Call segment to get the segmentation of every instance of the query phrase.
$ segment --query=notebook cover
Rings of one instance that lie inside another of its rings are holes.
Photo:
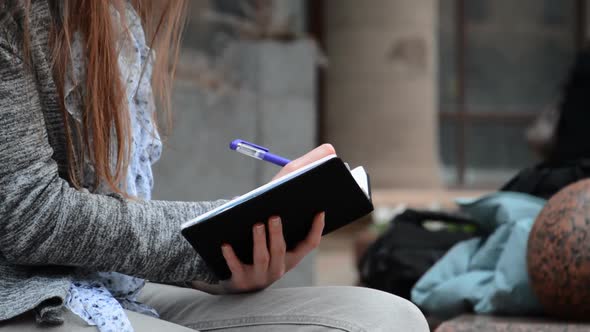
[[[183,235],[201,256],[220,280],[228,279],[231,275],[221,252],[221,244],[230,243],[237,255],[243,263],[252,264],[253,260],[252,253],[253,248],[252,227],[259,222],[267,223],[269,217],[276,215],[281,216],[287,250],[293,249],[308,234],[314,216],[321,211],[326,211],[324,234],[329,233],[373,211],[372,202],[360,188],[341,159],[332,158],[310,170],[238,205],[182,230]]]

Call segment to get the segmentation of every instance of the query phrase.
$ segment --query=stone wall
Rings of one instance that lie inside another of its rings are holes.
[[[245,193],[266,182],[279,170],[277,166],[250,158],[230,150],[228,146],[233,139],[240,138],[269,147],[272,151],[290,158],[294,158],[312,149],[316,144],[316,104],[315,95],[316,73],[316,49],[312,42],[304,40],[290,43],[264,42],[237,42],[226,51],[224,61],[227,71],[233,74],[230,82],[224,83],[234,87],[223,93],[204,87],[202,77],[198,77],[201,69],[197,58],[185,55],[179,69],[173,100],[174,127],[171,136],[167,139],[161,160],[155,166],[155,199],[194,201],[233,197]],[[300,286],[313,284],[313,254],[294,270],[278,285]]]

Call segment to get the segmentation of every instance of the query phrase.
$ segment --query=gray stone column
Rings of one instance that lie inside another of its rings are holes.
[[[369,170],[374,188],[405,187],[440,187],[437,139],[436,45],[435,33],[437,26],[437,0],[373,0],[367,3],[351,0],[326,0],[325,5],[325,20],[326,50],[329,62],[326,72],[323,124],[323,139],[334,144],[339,154],[353,165],[362,164]]]

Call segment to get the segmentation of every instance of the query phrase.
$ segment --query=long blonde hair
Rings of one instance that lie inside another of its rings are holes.
[[[153,70],[152,85],[159,105],[168,116],[163,118],[169,119],[170,91],[178,57],[181,34],[187,10],[187,0],[48,0],[53,12],[50,30],[50,46],[52,51],[53,71],[59,94],[67,143],[69,180],[75,187],[80,188],[86,154],[94,167],[94,176],[95,184],[104,183],[114,192],[127,196],[123,187],[129,160],[131,136],[124,84],[121,80],[118,65],[117,35],[111,12],[113,7],[121,13],[125,11],[126,1],[130,2],[142,20],[147,42],[157,55]],[[87,61],[83,118],[81,127],[74,121],[70,121],[70,114],[65,110],[64,99],[64,80],[70,60],[72,37],[75,31],[82,32]],[[25,58],[27,54],[28,28],[25,25]],[[24,0],[26,9],[30,8],[31,0]],[[120,15],[123,26],[125,15]],[[117,165],[112,169],[111,164]]]

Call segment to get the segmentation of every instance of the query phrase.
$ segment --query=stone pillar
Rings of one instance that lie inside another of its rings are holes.
[[[322,124],[323,140],[333,143],[340,155],[352,165],[364,164],[370,172],[374,188],[408,187],[440,187],[437,139],[438,135],[436,77],[437,73],[436,58],[437,0],[372,0],[370,4],[352,0],[325,0],[324,15],[326,50],[329,63],[326,71],[324,112]]]

